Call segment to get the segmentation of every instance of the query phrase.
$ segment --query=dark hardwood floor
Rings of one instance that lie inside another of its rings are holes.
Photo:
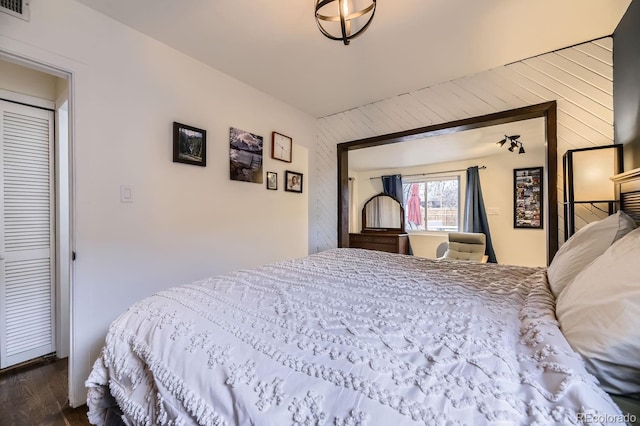
[[[0,424],[4,426],[50,426],[72,426],[89,425],[86,405],[74,409],[69,407],[68,400],[67,359],[60,360],[44,360],[38,363],[14,368],[8,371],[0,372]]]

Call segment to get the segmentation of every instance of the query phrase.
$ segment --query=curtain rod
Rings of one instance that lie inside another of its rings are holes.
[[[465,171],[469,168],[464,168],[466,169],[445,170],[447,171],[431,172],[418,174],[400,175],[403,177],[408,177],[423,176],[437,174],[449,173],[456,172]],[[484,166],[478,166],[478,169],[481,170],[486,169],[487,167],[483,165]],[[382,176],[378,176],[376,177],[370,177],[370,180],[382,178]]]

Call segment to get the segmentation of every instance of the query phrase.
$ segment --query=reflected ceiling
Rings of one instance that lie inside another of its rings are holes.
[[[508,151],[508,143],[501,147],[496,143],[508,135],[519,134],[522,142],[527,153],[544,152],[545,146],[545,119],[541,117],[533,119],[486,127],[449,134],[356,150],[349,151],[349,169],[355,171],[361,171],[399,168],[466,160],[498,155],[527,155]]]

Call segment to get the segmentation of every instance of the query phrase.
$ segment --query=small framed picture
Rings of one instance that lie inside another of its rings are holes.
[[[206,131],[180,123],[174,122],[173,125],[173,162],[185,163],[205,167],[206,165]]]
[[[303,174],[298,172],[288,171],[288,169],[285,173],[285,191],[301,193],[303,192]]]
[[[514,228],[543,229],[543,167],[514,169]]]
[[[273,172],[267,172],[267,181],[266,186],[267,184],[267,189],[272,190],[277,190],[277,173]]]
[[[288,162],[292,162],[292,138],[274,131],[272,134],[272,148],[271,157],[278,160]]]

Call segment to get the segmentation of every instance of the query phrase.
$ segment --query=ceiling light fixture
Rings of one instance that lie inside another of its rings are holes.
[[[343,41],[344,45],[348,45],[352,39],[363,33],[369,26],[375,13],[376,5],[376,0],[316,0],[315,14],[316,22],[321,33],[330,39]]]
[[[504,146],[508,139],[510,141],[510,145],[508,149],[509,151],[514,152],[515,149],[519,147],[518,152],[518,154],[524,154],[525,152],[522,142],[521,142],[517,140],[520,136],[521,135],[515,135],[509,136],[505,135],[504,139],[501,140],[496,143],[501,146],[500,147]]]

